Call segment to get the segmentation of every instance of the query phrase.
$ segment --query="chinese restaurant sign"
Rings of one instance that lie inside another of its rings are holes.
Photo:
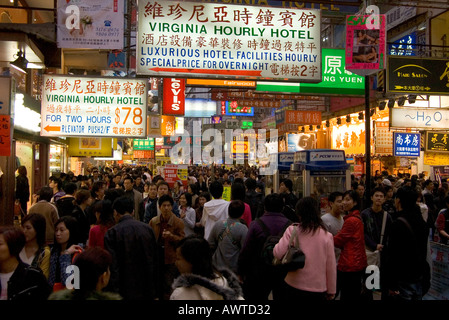
[[[125,137],[146,137],[146,114],[148,81],[137,79],[77,77],[54,75],[44,75],[41,110],[41,136],[82,136]]]
[[[416,157],[420,157],[420,146],[421,138],[419,133],[394,132],[393,141],[393,146],[394,156]]]
[[[263,81],[257,82],[257,87],[256,91],[302,93],[338,94],[339,95],[364,95],[365,91],[365,81],[364,77],[355,74],[345,69],[346,64],[345,59],[345,49],[330,49],[326,48],[322,50],[322,63],[323,67],[322,72],[322,82],[318,83],[297,83],[275,82],[269,82]]]
[[[449,59],[408,58],[393,56],[389,56],[388,59],[387,86],[387,91],[391,92],[442,95],[449,95]]]
[[[57,0],[57,17],[58,21],[57,28],[57,44],[58,48],[74,48],[97,49],[123,49],[124,29],[124,0],[113,0],[109,1],[99,0],[78,0],[74,1],[64,0]]]
[[[426,151],[441,152],[449,152],[449,134],[446,132],[433,132],[427,131],[426,147],[425,149]]]
[[[374,18],[370,15],[354,15],[346,17],[346,69],[363,76],[375,73],[385,68],[386,46],[385,15],[376,15],[377,18]],[[377,26],[371,24],[375,19]]]
[[[207,3],[160,1],[138,1],[137,74],[159,76],[228,78],[239,79],[277,79],[307,82],[321,82],[321,11],[312,9],[280,8],[232,5],[217,3]]]

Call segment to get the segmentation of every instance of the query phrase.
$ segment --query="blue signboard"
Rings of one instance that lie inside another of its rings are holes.
[[[416,51],[415,53],[416,48],[417,34],[418,33],[414,32],[408,35],[407,35],[400,39],[395,41],[393,44],[389,44],[388,49],[388,51],[390,55],[411,56],[416,56]]]
[[[420,157],[420,150],[421,138],[419,133],[394,132],[393,149],[394,156],[415,157]]]

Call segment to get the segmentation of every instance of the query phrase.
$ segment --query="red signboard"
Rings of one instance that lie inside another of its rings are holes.
[[[8,115],[0,115],[0,156],[10,156],[11,154],[11,117]]]
[[[163,115],[174,115],[183,116],[185,112],[185,79],[169,78],[164,78],[163,87]]]

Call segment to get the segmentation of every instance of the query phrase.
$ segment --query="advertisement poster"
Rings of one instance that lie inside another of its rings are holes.
[[[393,155],[393,132],[390,130],[388,121],[375,121],[375,153],[381,155]]]
[[[146,117],[148,82],[142,79],[104,78],[97,78],[62,75],[44,75],[41,108],[41,136],[92,136],[115,137],[146,137]]]
[[[347,16],[346,23],[346,69],[360,75],[369,75],[385,68],[386,48],[385,15],[377,15],[378,28],[373,28],[375,25],[370,24],[374,18],[370,15],[355,15],[353,16]]]
[[[271,7],[231,5],[223,3],[155,1],[138,1],[137,70],[138,74],[164,77],[171,76],[191,78],[198,77],[243,79],[277,79],[317,83],[321,81],[321,11],[316,9],[279,8]]]
[[[113,0],[109,1],[99,0],[57,0],[57,44],[58,48],[74,48],[97,49],[123,49],[124,29],[124,0]]]
[[[449,300],[449,246],[444,245],[434,242],[430,242],[430,247],[432,262],[432,273],[431,286],[427,294],[423,298],[423,300]]]

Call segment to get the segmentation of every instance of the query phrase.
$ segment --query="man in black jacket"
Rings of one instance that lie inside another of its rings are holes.
[[[426,259],[427,255],[429,228],[423,218],[419,207],[416,203],[417,197],[416,191],[410,187],[402,187],[397,191],[395,203],[398,212],[397,217],[391,225],[390,233],[388,243],[385,249],[385,260],[382,265],[384,272],[385,281],[384,288],[382,288],[382,299],[417,300],[421,300],[430,286],[430,267]]]
[[[149,225],[137,220],[133,218],[133,214],[134,206],[132,200],[126,196],[122,196],[114,201],[113,205],[114,215],[117,224],[106,232],[104,241],[105,249],[109,251],[113,258],[111,269],[111,276],[108,291],[118,292],[125,300],[151,300],[156,298],[158,294],[157,280],[159,276],[159,259],[156,239],[153,230]]]

